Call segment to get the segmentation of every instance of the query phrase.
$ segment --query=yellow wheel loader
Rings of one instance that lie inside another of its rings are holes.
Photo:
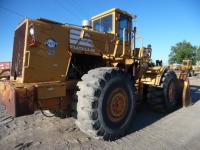
[[[128,129],[129,125],[135,114],[136,108],[146,96],[148,102],[152,107],[161,109],[163,111],[170,112],[176,109],[181,102],[182,93],[179,82],[175,73],[162,66],[159,61],[154,65],[151,61],[151,56],[152,50],[150,45],[147,47],[136,48],[136,29],[132,23],[133,16],[126,12],[119,9],[114,8],[91,18],[91,21],[83,21],[83,27],[74,25],[61,23],[45,19],[26,19],[20,23],[15,32],[11,73],[10,80],[0,82],[0,101],[5,105],[7,110],[11,115],[16,117],[31,114],[38,110],[49,110],[59,117],[65,117],[73,114],[77,118],[76,123],[81,130],[92,137],[108,140],[114,140],[124,135]]]
[[[170,64],[169,67],[170,70],[174,70],[176,73],[177,74],[183,73],[188,75],[186,76],[192,77],[190,76],[194,76],[195,72],[195,69],[194,71],[192,64],[192,60],[188,59],[183,59],[182,62],[182,64]]]
[[[182,61],[181,70],[187,73],[189,77],[194,76],[194,70],[192,66],[192,60],[188,59],[185,59]]]

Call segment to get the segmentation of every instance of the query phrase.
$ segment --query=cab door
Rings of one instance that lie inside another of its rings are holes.
[[[127,16],[122,14],[118,14],[118,22],[116,26],[116,30],[119,42],[119,46],[116,54],[117,57],[131,57],[132,53],[131,52],[131,31],[132,27],[131,18]],[[123,49],[125,49],[124,54],[123,53]],[[123,46],[123,42],[124,40],[124,44]]]

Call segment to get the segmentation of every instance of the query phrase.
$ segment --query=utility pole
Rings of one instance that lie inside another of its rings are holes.
[[[200,47],[198,48],[196,48],[196,65],[200,63],[199,62],[197,59],[198,57],[197,54],[199,49],[200,51]]]

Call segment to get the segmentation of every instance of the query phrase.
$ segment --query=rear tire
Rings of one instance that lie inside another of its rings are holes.
[[[175,73],[173,71],[169,71],[164,74],[162,82],[163,87],[151,87],[149,88],[147,98],[148,96],[148,103],[152,109],[161,112],[166,112],[168,113],[173,111],[177,109],[181,101],[180,87],[179,84],[178,80]]]
[[[114,140],[122,136],[124,136],[135,113],[135,103],[136,99],[135,98],[134,83],[128,75],[124,72],[118,68],[108,67],[101,67],[103,68],[98,68],[91,70],[81,78],[83,79],[78,84],[80,91],[77,92],[78,97],[77,110],[77,119],[76,123],[81,130],[87,134],[95,138],[102,138],[105,140]]]

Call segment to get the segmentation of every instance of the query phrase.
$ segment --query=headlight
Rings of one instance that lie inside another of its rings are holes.
[[[34,28],[32,27],[30,27],[29,31],[30,35],[34,35]]]

